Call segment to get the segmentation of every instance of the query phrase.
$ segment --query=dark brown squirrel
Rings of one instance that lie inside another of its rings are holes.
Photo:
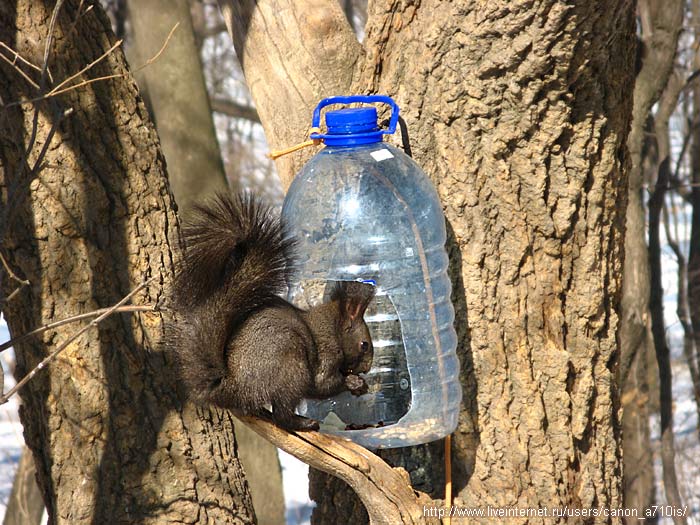
[[[318,429],[318,422],[295,414],[295,408],[303,398],[327,398],[348,389],[354,395],[365,394],[368,385],[358,374],[368,372],[373,358],[373,346],[363,315],[374,294],[373,285],[350,281],[338,281],[332,285],[328,301],[304,312],[279,296],[285,290],[295,264],[294,243],[281,220],[270,208],[251,196],[219,194],[208,203],[195,206],[183,230],[185,249],[181,264],[174,278],[172,307],[175,311],[174,320],[166,325],[166,344],[176,357],[181,378],[190,396],[200,403],[217,405],[239,414],[266,417],[285,428],[303,430]]]

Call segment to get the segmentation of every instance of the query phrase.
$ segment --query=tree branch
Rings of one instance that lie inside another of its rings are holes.
[[[651,290],[649,307],[651,315],[653,340],[657,359],[659,374],[659,405],[661,429],[661,453],[664,487],[668,504],[678,507],[682,506],[675,466],[675,451],[673,426],[672,374],[669,349],[665,333],[660,237],[661,215],[667,185],[671,176],[670,155],[670,144],[668,123],[673,110],[676,106],[681,87],[679,77],[673,74],[660,100],[655,122],[656,134],[660,161],[656,183],[650,197],[648,206],[649,222],[649,242],[648,253],[650,270]],[[685,525],[687,521],[684,516],[672,516],[675,525]]]
[[[667,243],[676,256],[678,268],[677,303],[676,312],[684,332],[683,347],[684,356],[689,369],[698,418],[700,422],[700,373],[695,358],[694,337],[691,322],[690,309],[688,297],[688,267],[686,258],[678,242],[678,236],[672,234],[670,225],[671,215],[666,201],[663,203],[663,222]],[[678,222],[677,213],[674,209],[673,216],[674,224],[677,230]],[[700,424],[696,429],[700,435]]]
[[[260,118],[256,109],[250,106],[241,104],[226,98],[217,97],[210,99],[211,109],[216,112],[224,114],[230,117],[245,119],[253,122],[260,123]]]
[[[345,439],[316,432],[288,432],[265,420],[244,415],[240,420],[270,442],[314,468],[339,478],[344,481],[358,494],[368,513],[371,525],[385,525],[408,524],[434,525],[439,523],[438,519],[432,520],[424,516],[423,505],[436,505],[427,495],[414,491],[411,487],[408,474],[405,470],[392,468],[380,458],[363,447]]]
[[[19,285],[16,289],[12,291],[8,297],[3,300],[0,304],[8,302],[25,286],[32,284],[28,280],[19,278],[12,270],[9,266],[4,256],[0,252],[0,260],[7,274],[12,280],[16,281]]]

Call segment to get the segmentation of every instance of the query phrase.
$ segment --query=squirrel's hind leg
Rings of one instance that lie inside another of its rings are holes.
[[[319,424],[317,421],[297,415],[294,411],[294,407],[289,406],[283,403],[281,404],[277,404],[273,403],[272,408],[272,418],[275,423],[288,430],[303,430],[301,431],[315,430],[319,430]]]

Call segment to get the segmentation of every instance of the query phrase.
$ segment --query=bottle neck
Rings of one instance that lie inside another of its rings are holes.
[[[329,134],[325,136],[324,141],[325,145],[328,146],[349,147],[382,142],[383,138],[382,131],[373,132],[353,134],[337,135]]]

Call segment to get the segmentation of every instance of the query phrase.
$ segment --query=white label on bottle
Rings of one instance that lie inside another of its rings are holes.
[[[394,157],[392,153],[387,149],[379,149],[381,150],[374,151],[369,154],[378,162],[389,159]]]

